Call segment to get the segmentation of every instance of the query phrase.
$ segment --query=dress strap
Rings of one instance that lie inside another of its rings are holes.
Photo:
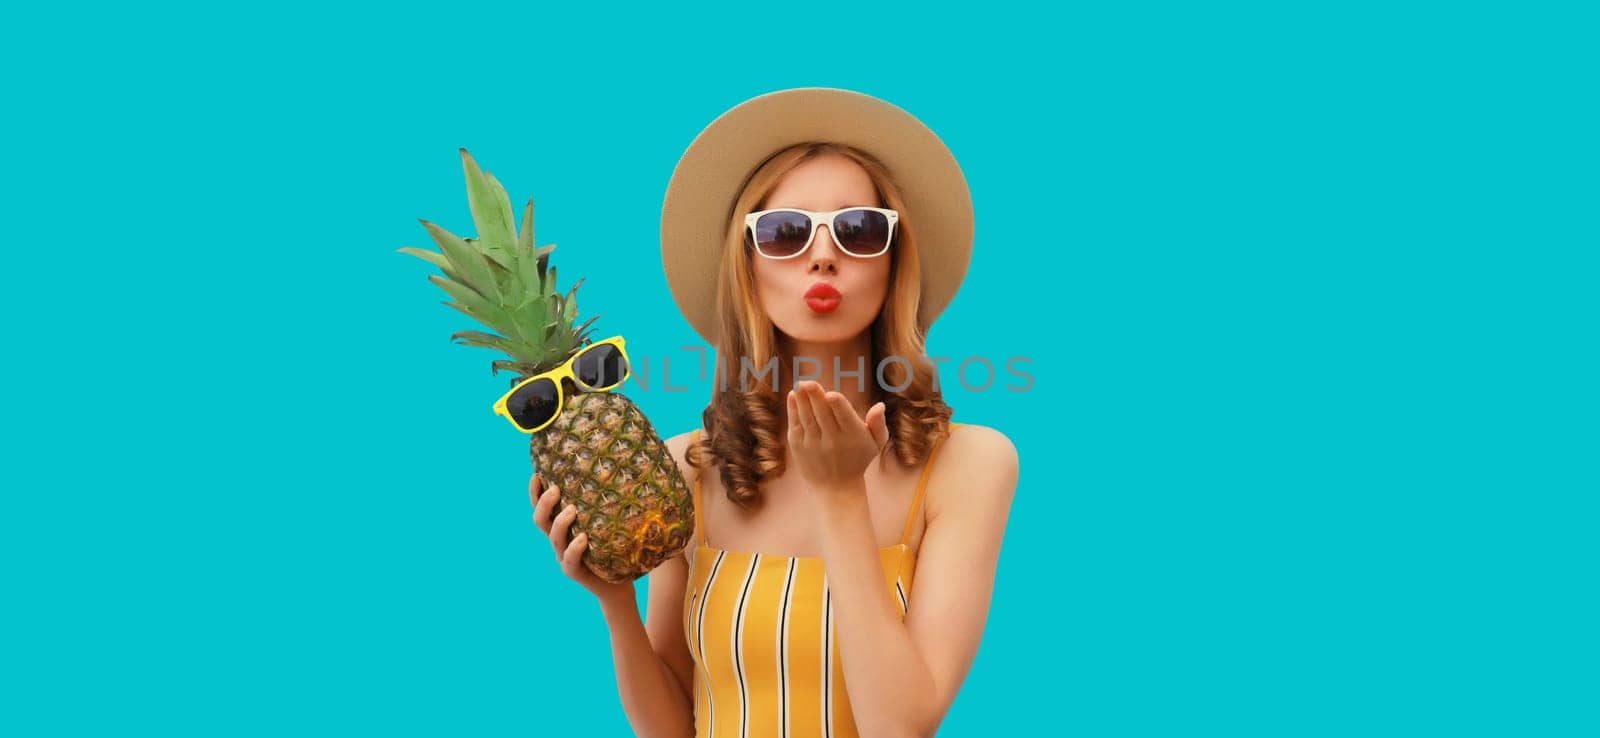
[[[698,470],[693,475],[692,485],[694,525],[694,539],[697,545],[705,545],[702,523],[704,513],[700,498],[700,482]],[[689,444],[691,448],[698,441],[701,428],[696,428],[692,433]]]
[[[948,435],[933,446],[923,467],[905,523],[900,544],[907,545],[909,540],[920,504],[924,496],[925,489],[934,462],[940,450],[949,437]],[[953,428],[962,424],[954,422],[949,424],[953,433]]]

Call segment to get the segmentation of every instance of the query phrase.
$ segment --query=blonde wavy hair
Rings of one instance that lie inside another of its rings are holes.
[[[872,352],[867,370],[874,383],[879,362],[885,357],[901,357],[884,365],[883,397],[890,439],[888,452],[907,469],[922,464],[934,444],[948,436],[951,411],[934,387],[936,368],[926,355],[924,340],[928,326],[919,324],[920,270],[914,220],[908,216],[904,201],[886,167],[865,151],[832,142],[807,142],[788,147],[766,160],[752,174],[732,207],[717,280],[716,311],[720,332],[711,401],[701,414],[704,431],[687,451],[688,462],[701,471],[712,461],[720,462],[720,476],[729,499],[745,507],[760,501],[761,483],[784,473],[786,430],[780,423],[785,400],[773,381],[746,384],[740,374],[742,357],[757,371],[777,357],[777,331],[757,298],[743,215],[760,209],[780,179],[803,162],[825,155],[842,155],[855,161],[871,178],[882,204],[902,213],[890,251],[889,284],[884,306],[870,327]],[[889,387],[907,386],[897,393]]]

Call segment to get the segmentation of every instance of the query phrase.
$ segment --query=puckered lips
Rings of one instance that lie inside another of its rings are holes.
[[[823,314],[831,313],[836,310],[842,300],[842,294],[831,285],[825,282],[816,282],[809,287],[804,294],[805,303],[814,313]]]

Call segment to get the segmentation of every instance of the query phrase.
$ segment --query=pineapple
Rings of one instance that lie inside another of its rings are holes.
[[[632,582],[684,547],[694,529],[688,488],[669,450],[637,406],[618,391],[585,393],[569,382],[562,388],[567,401],[558,419],[530,437],[530,455],[546,483],[560,486],[560,511],[569,502],[577,509],[571,535],[587,531],[589,540],[583,563],[601,579],[610,583]],[[577,281],[564,295],[556,289],[556,268],[547,264],[555,245],[534,248],[532,199],[526,204],[519,233],[506,191],[492,174],[481,170],[463,147],[460,151],[477,239],[462,239],[425,220],[421,222],[440,247],[441,253],[407,246],[398,251],[422,258],[445,272],[430,279],[456,301],[445,303],[497,333],[461,330],[450,337],[464,345],[494,349],[511,357],[491,362],[492,375],[506,369],[516,375],[510,385],[561,365],[587,343],[591,319],[575,326]]]

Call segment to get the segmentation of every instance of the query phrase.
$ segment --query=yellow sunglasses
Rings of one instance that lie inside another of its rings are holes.
[[[592,392],[609,391],[621,385],[631,374],[623,337],[617,336],[585,346],[561,365],[549,371],[529,377],[514,386],[494,403],[493,412],[504,417],[521,432],[530,434],[541,430],[553,423],[564,407],[565,393],[562,379],[570,379],[581,391]]]

